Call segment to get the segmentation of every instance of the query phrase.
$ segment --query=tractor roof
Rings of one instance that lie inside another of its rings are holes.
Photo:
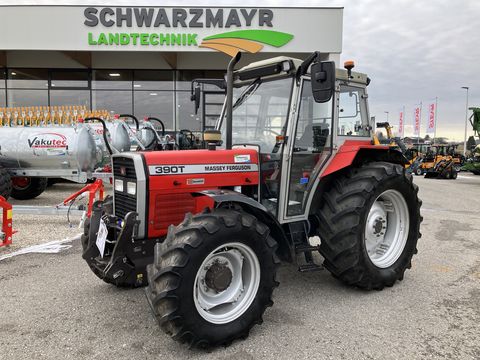
[[[243,73],[248,73],[253,75],[248,78],[252,79],[256,78],[260,74],[256,74],[256,69],[266,69],[272,66],[279,65],[283,63],[288,64],[291,68],[288,69],[284,67],[284,70],[289,73],[295,72],[298,67],[302,64],[303,60],[295,58],[284,56],[280,56],[271,58],[251,63],[235,71],[236,74]],[[362,73],[356,72],[352,72],[349,80],[347,70],[336,68],[336,77],[338,80],[349,81],[362,84],[367,84],[367,75]],[[274,76],[280,74],[271,74]],[[248,80],[244,78],[243,80]]]

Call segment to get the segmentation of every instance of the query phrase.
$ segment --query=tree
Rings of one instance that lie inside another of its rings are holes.
[[[470,136],[467,141],[467,149],[465,150],[471,150],[476,146],[476,142],[474,136]]]

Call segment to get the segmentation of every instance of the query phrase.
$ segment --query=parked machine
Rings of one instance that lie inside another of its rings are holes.
[[[427,178],[456,179],[458,174],[458,170],[456,164],[456,160],[457,158],[451,155],[451,151],[448,150],[450,146],[446,145],[430,145],[425,154],[419,157],[417,161],[411,165],[411,171],[418,176],[423,175]]]
[[[471,172],[476,175],[480,175],[480,145],[477,145],[474,149],[470,149],[471,153],[470,157],[466,160],[462,170]],[[468,108],[473,112],[469,119],[471,124],[474,131],[474,135],[480,139],[480,108],[474,107]]]
[[[26,127],[22,126],[5,126],[0,129],[0,196],[7,198],[11,196],[16,199],[23,200],[31,199],[43,193],[47,186],[47,178],[61,178],[80,183],[84,183],[90,179],[111,177],[111,171],[105,171],[105,165],[109,165],[111,154],[130,151],[132,145],[140,150],[164,150],[176,148],[176,138],[165,136],[164,124],[159,119],[151,117],[140,123],[134,115],[122,114],[110,121],[98,116],[88,117],[75,124],[66,126],[52,125]],[[154,120],[160,123],[163,129],[160,135],[150,122]],[[135,126],[133,130],[125,123],[124,118],[134,118]]]
[[[109,162],[111,153],[129,150],[130,144],[127,131],[118,123],[105,124],[101,118],[87,118],[86,121],[101,120],[103,124],[90,126],[81,122],[74,126],[24,127],[2,127],[0,133],[0,165],[2,169],[2,184],[11,183],[0,189],[0,195],[6,198],[10,196],[22,200],[31,199],[41,194],[47,188],[47,178],[62,178],[81,183],[85,183],[89,179],[100,176],[95,170]]]
[[[112,157],[114,196],[96,204],[82,236],[83,257],[95,275],[106,282],[121,287],[147,286],[147,298],[162,329],[175,339],[202,348],[228,344],[238,338],[245,338],[254,324],[261,324],[264,310],[272,304],[272,291],[279,285],[276,275],[280,261],[296,262],[301,272],[320,270],[324,267],[345,284],[367,289],[380,290],[402,279],[415,253],[421,219],[418,189],[403,167],[406,161],[400,152],[385,146],[373,144],[366,92],[369,80],[365,74],[352,72],[353,64],[336,70],[333,62],[320,62],[320,53],[314,53],[303,61],[287,57],[279,57],[250,64],[238,70],[233,70],[240,58],[240,52],[229,63],[226,78],[227,93],[223,112],[207,150],[143,152],[116,154]],[[310,241],[312,236],[320,237],[320,246]],[[221,135],[225,149],[216,150]],[[319,253],[324,257],[323,266],[319,262]]]

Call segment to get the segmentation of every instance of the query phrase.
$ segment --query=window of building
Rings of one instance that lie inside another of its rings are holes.
[[[191,91],[191,81],[195,79],[204,78],[208,78],[223,79],[226,71],[218,70],[182,70],[176,72],[177,76],[176,85],[176,90],[186,90]],[[215,86],[211,85],[203,85],[201,89],[212,90],[219,90],[219,88]]]
[[[190,92],[182,91],[176,91],[176,104],[177,126],[177,130],[184,129],[188,129],[194,131],[200,131],[202,128],[202,109],[201,106],[198,110],[198,114],[195,114],[194,104],[191,100],[191,96]]]
[[[6,105],[6,93],[5,89],[6,69],[2,68],[4,69],[0,69],[0,107],[5,107]]]
[[[113,112],[119,114],[121,113],[132,114],[133,110],[132,97],[132,91],[114,91],[92,90],[92,109],[105,109]]]
[[[2,69],[0,69],[0,89],[5,88],[6,86],[5,80],[6,78],[6,69],[4,68]]]
[[[48,105],[48,90],[41,90],[19,89],[8,89],[8,107],[35,106],[44,106]]]
[[[108,69],[104,70],[92,70],[92,89],[101,90],[132,90],[133,72],[132,70],[115,70]]]
[[[50,91],[50,105],[54,106],[57,105],[79,105],[86,106],[89,110],[90,106],[90,90],[66,90],[56,89]]]
[[[135,115],[140,119],[149,116],[155,117],[161,120],[164,124],[166,129],[171,130],[175,130],[174,117],[174,97],[175,93],[172,91],[140,90],[134,90],[134,103]]]
[[[10,88],[21,89],[19,88],[34,89],[48,89],[48,73],[47,69],[8,69],[7,78],[7,87]]]
[[[50,85],[51,89],[66,88],[78,88],[89,89],[89,74],[88,70],[52,70],[50,74]]]
[[[134,81],[133,86],[134,90],[167,90],[171,91],[174,90],[174,72],[169,70],[166,71],[162,70],[134,70]]]

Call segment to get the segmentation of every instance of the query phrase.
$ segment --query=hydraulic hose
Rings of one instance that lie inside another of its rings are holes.
[[[133,115],[129,114],[119,114],[121,115],[117,115],[121,118],[121,117],[125,117],[130,118],[134,120],[136,126],[136,130],[139,131],[139,122],[137,118]]]
[[[161,124],[162,130],[162,136],[165,136],[165,127],[163,122],[159,119],[155,117],[149,117],[145,120],[149,121],[153,121],[152,120],[156,121]]]
[[[106,146],[107,149],[110,155],[113,155],[113,152],[108,141],[107,134],[108,128],[107,130],[106,124],[104,120],[98,117],[88,117],[83,120],[86,122],[98,121],[102,124],[103,128],[103,138],[105,142]]]

